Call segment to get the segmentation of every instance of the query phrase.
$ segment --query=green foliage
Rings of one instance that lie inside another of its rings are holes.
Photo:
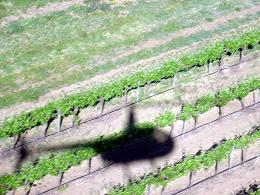
[[[255,190],[257,191],[251,192],[250,191],[249,195],[260,195],[260,189]]]
[[[217,95],[217,99],[216,100],[217,106],[221,107],[227,104],[227,102],[231,101],[231,100],[235,99],[235,97],[231,90],[229,89],[223,89],[219,91]]]
[[[182,108],[181,112],[178,116],[180,120],[184,120],[185,121],[193,117],[196,117],[198,113],[196,110],[194,105],[190,104],[184,104]]]
[[[228,52],[234,53],[238,51],[240,49],[242,49],[250,45],[252,46],[256,45],[259,41],[260,33],[260,31],[256,30],[252,30],[252,31],[247,32],[242,35],[241,37],[233,39],[229,39],[224,41],[224,46]]]
[[[218,59],[223,55],[224,51],[224,47],[223,43],[219,42],[216,42],[214,45],[210,46],[209,46],[198,52],[191,55],[184,55],[181,59],[181,63],[180,70],[184,70],[186,71],[193,67],[194,66],[202,66],[210,62],[214,61]]]
[[[123,91],[129,87],[133,89],[137,87],[137,82],[139,81],[141,87],[148,83],[154,82],[158,82],[162,79],[172,77],[179,71],[186,71],[195,66],[201,66],[207,63],[218,59],[224,54],[224,50],[226,49],[234,51],[241,47],[258,44],[260,40],[260,31],[256,30],[252,30],[235,39],[227,40],[223,43],[221,42],[217,42],[213,45],[191,55],[185,55],[178,61],[174,61],[174,60],[167,62],[160,68],[149,71],[139,71],[129,76],[113,81],[113,82],[95,86],[83,92],[74,94],[56,101],[55,102],[51,102],[44,106],[33,110],[30,112],[22,113],[7,119],[3,123],[0,128],[0,138],[14,136],[36,126],[43,125],[49,121],[55,119],[57,115],[55,113],[59,110],[62,114],[62,116],[67,116],[73,114],[72,112],[75,108],[82,109],[87,107],[96,105],[102,97],[106,101],[108,101],[115,97],[119,97],[123,95]],[[197,115],[194,108],[187,105],[186,104],[180,117],[182,120],[186,120]],[[219,94],[217,101],[219,106],[223,106],[228,101],[233,98],[233,94],[224,91]],[[240,98],[246,94],[238,89]]]
[[[115,188],[110,190],[109,194],[143,194],[145,190],[146,185],[166,185],[170,182],[182,176],[187,174],[191,171],[197,171],[202,168],[208,168],[214,165],[215,161],[219,161],[224,159],[232,152],[233,148],[245,148],[260,138],[260,130],[258,126],[253,133],[231,140],[226,141],[222,143],[215,148],[207,151],[205,151],[198,155],[185,157],[183,160],[173,165],[169,165],[158,171],[155,177],[153,174],[148,174],[144,178],[134,182],[130,182],[125,186],[119,188]]]
[[[198,112],[201,113],[207,112],[209,110],[216,105],[216,100],[215,96],[211,95],[207,95],[205,96],[204,96],[200,98],[196,101],[195,107]]]
[[[18,23],[20,22],[13,22],[9,24],[7,28],[7,32],[11,34],[14,34],[23,32],[25,30],[23,26]]]
[[[174,124],[173,123],[175,119],[175,118],[174,114],[170,111],[166,111],[155,118],[155,123],[160,127],[170,126]]]
[[[260,78],[254,78],[254,79],[244,82],[236,87],[235,86],[232,90],[232,94],[233,92],[234,97],[241,100],[243,97],[247,96],[249,92],[256,89],[260,87]]]

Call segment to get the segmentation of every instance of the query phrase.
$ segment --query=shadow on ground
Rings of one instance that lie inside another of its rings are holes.
[[[47,147],[39,149],[40,150],[29,151],[26,145],[22,145],[19,150],[19,155],[18,160],[16,164],[16,170],[20,169],[23,162],[29,157],[42,153],[50,153],[69,150],[71,149],[75,150],[83,148],[88,148],[93,149],[102,156],[103,160],[107,162],[124,163],[128,163],[132,161],[140,160],[145,159],[150,159],[152,160],[158,157],[161,157],[171,152],[174,148],[174,144],[172,138],[168,135],[155,127],[152,123],[148,123],[136,124],[135,120],[134,107],[131,107],[128,118],[128,122],[126,125],[125,130],[119,133],[106,136],[102,136],[96,139],[74,144],[65,144]]]
[[[105,161],[119,163],[127,163],[133,161],[147,159],[154,159],[165,155],[169,153],[173,150],[174,146],[173,140],[170,136],[153,126],[148,128],[144,128],[136,126],[135,120],[134,107],[131,107],[129,115],[128,123],[126,129],[126,134],[130,136],[136,134],[136,132],[149,132],[148,134],[141,137],[136,136],[131,142],[122,144],[121,147],[111,150],[106,151],[102,153],[102,157]]]

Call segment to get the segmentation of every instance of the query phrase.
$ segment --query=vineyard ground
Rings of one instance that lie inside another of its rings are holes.
[[[235,71],[239,71],[235,73],[238,73],[236,74],[231,74],[234,75],[239,75],[239,73],[244,72],[243,69],[246,68],[249,70],[251,70],[253,72],[256,70],[250,68],[254,68],[254,66],[250,67],[251,66],[246,63],[244,63],[244,66],[242,62],[241,66],[236,67]],[[249,116],[251,117],[249,117],[251,122],[252,122],[252,119],[253,121],[254,117]],[[241,106],[239,102],[237,102],[239,103],[234,105],[235,106]],[[233,77],[235,78],[239,80],[238,77]],[[251,103],[252,101],[252,94],[251,96]],[[9,162],[12,162],[12,160],[8,160]],[[246,77],[249,75],[243,75]],[[234,79],[231,76],[231,80]],[[209,83],[209,82],[204,81],[204,82]],[[233,73],[231,72],[233,71],[229,72],[229,73]],[[218,78],[220,77],[217,77],[214,79]],[[233,109],[231,106],[231,110]],[[259,58],[255,59],[258,60],[258,59]],[[231,84],[232,82],[230,80]],[[168,129],[165,130],[168,131]],[[71,131],[70,134],[71,136]],[[254,60],[253,62],[255,62]],[[59,140],[61,140],[60,138]],[[11,164],[13,163],[9,163]],[[6,168],[5,170],[7,170]],[[50,181],[52,181],[51,179]],[[103,124],[104,126],[104,123]]]
[[[64,109],[59,110],[51,122],[39,117],[38,113],[25,116],[27,120],[21,117],[4,126],[2,136],[14,136],[0,139],[0,194],[7,190],[20,188],[7,192],[7,195],[70,195],[74,194],[104,195],[113,187],[122,185],[151,173],[153,176],[149,183],[160,183],[175,174],[168,169],[158,177],[161,168],[184,160],[176,173],[187,170],[185,175],[163,186],[145,185],[145,195],[192,194],[233,194],[259,180],[260,164],[260,149],[259,130],[255,127],[260,125],[260,91],[257,79],[233,89],[227,94],[221,93],[206,100],[199,97],[211,94],[216,94],[220,89],[233,87],[247,79],[260,75],[260,43],[257,39],[253,48],[243,46],[242,59],[238,52],[221,58],[221,64],[216,60],[208,65],[192,68],[188,71],[178,71],[173,78],[163,79],[158,82],[139,87],[123,92],[122,98],[118,96],[107,102],[100,101],[94,96],[93,100],[98,102],[96,106],[81,109],[79,114],[70,115],[59,120],[59,112],[66,113]],[[178,58],[186,53],[191,53],[208,44],[224,38],[237,36],[250,29],[260,27],[260,4],[257,0],[210,1],[192,0],[188,2],[163,0],[158,1],[136,0],[120,0],[115,3],[101,0],[95,12],[86,0],[39,0],[32,2],[25,0],[18,5],[16,0],[10,0],[9,4],[0,0],[0,13],[0,32],[0,127],[4,119],[22,111],[28,111],[69,94],[86,89],[100,82],[109,82],[139,70],[149,70],[161,66],[166,61]],[[207,155],[200,155],[214,150],[222,142],[225,148]],[[197,99],[204,101],[193,108],[182,106],[188,103],[195,104]],[[142,129],[130,134],[110,135],[124,131],[130,132],[135,129]],[[212,165],[207,169],[201,168],[195,172],[193,168],[200,165]],[[71,109],[80,106],[77,101],[68,103]],[[138,138],[139,131],[149,132],[145,137]],[[230,152],[222,162],[217,159],[226,152]],[[185,161],[189,155],[203,156]],[[225,140],[239,139],[238,145]],[[248,136],[253,130],[257,130],[253,137]],[[204,60],[202,54],[198,60]],[[51,112],[56,112],[55,108],[51,108]],[[227,101],[225,105],[216,107]],[[245,148],[247,141],[251,143]],[[135,186],[140,190],[143,186]],[[248,95],[241,99],[244,93]],[[143,123],[138,128],[137,123]],[[54,9],[59,6],[59,11]]]
[[[35,1],[24,1],[20,2],[14,1],[8,3],[2,2],[2,4],[0,8],[1,13],[0,18],[0,25],[5,25],[12,22],[16,21],[20,19],[25,19],[37,17],[37,16],[47,14],[54,12],[65,10],[71,7],[76,5],[91,4],[91,1],[90,3],[86,1],[82,0],[39,0]],[[118,6],[121,4],[125,3],[125,0],[117,1],[112,2],[108,0],[108,1],[104,0],[104,1],[99,2],[100,4],[107,3],[112,3],[112,6]]]
[[[252,126],[259,124],[260,116],[260,108],[258,104],[257,106],[234,114],[208,125],[195,130],[182,137],[173,138],[174,148],[170,153],[164,156],[153,159],[136,161],[125,164],[114,164],[77,180],[68,184],[68,188],[63,192],[53,190],[48,193],[51,194],[68,194],[74,192],[80,193],[83,192],[91,194],[91,192],[95,194],[103,191],[103,190],[118,184],[122,184],[126,181],[128,177],[132,178],[144,175],[146,173],[156,171],[158,167],[162,167],[167,163],[171,164],[181,159],[184,153],[187,154],[195,154],[200,150],[206,150],[214,144],[224,139],[230,139],[246,133],[251,130]],[[87,162],[81,164],[81,166],[73,168],[64,174],[64,182],[74,178],[76,173],[86,174],[87,167],[88,163]],[[56,184],[60,177],[48,177],[40,181],[39,182],[39,186],[33,189],[39,192],[44,189],[48,189],[48,186],[52,186]],[[92,161],[93,170],[103,167],[106,163],[102,162],[101,158],[99,156]],[[158,147],[152,153],[162,150],[162,148]],[[203,139],[199,138],[203,137]]]

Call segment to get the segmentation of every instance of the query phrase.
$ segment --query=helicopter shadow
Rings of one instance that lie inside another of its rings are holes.
[[[94,150],[101,155],[102,159],[106,162],[115,163],[123,163],[127,164],[133,161],[142,160],[154,159],[166,155],[172,151],[174,147],[174,143],[172,139],[169,135],[150,124],[146,125],[141,125],[136,123],[134,109],[133,105],[130,109],[128,117],[128,122],[123,132],[121,132],[119,136],[101,136],[99,139],[83,141],[80,143],[75,143],[65,144],[53,146],[49,146],[42,148],[38,150],[36,148],[33,152],[27,149],[29,148],[23,143],[19,150],[19,155],[15,170],[19,170],[21,168],[22,164],[29,156],[33,156],[41,153],[50,153],[63,151],[72,149],[72,150],[76,151],[83,148],[90,148]],[[23,138],[22,140],[24,143],[25,141]]]
[[[132,141],[128,143],[123,144],[118,148],[111,150],[106,151],[101,154],[103,160],[112,163],[128,163],[132,161],[143,160],[149,160],[149,159],[153,160],[156,158],[164,156],[171,152],[174,148],[174,144],[173,140],[169,135],[155,127],[154,126],[150,127],[140,127],[136,124],[135,120],[134,107],[130,108],[128,123],[126,128],[126,134],[130,136],[135,134],[139,132],[149,132],[149,134],[139,137],[138,136],[134,137]]]

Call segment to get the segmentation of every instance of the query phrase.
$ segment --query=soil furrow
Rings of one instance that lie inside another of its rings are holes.
[[[219,175],[210,179],[200,183],[180,193],[177,194],[180,195],[191,195],[189,194],[203,195],[208,194],[206,195],[228,194],[233,194],[239,190],[240,189],[248,186],[251,182],[255,180],[259,180],[260,178],[258,173],[260,173],[260,159],[259,157],[255,159],[238,166],[231,169],[231,171],[226,171]],[[165,195],[167,194],[166,192]],[[168,193],[171,194],[173,193]]]
[[[34,7],[27,9],[26,13],[19,15],[6,16],[0,20],[0,26],[3,26],[11,22],[18,21],[16,20],[23,19],[27,19],[35,17],[39,15],[47,14],[53,12],[61,11],[65,10],[74,5],[82,5],[84,4],[84,0],[71,0],[67,1],[64,1],[60,2],[50,3],[47,5],[43,7],[38,8]]]

